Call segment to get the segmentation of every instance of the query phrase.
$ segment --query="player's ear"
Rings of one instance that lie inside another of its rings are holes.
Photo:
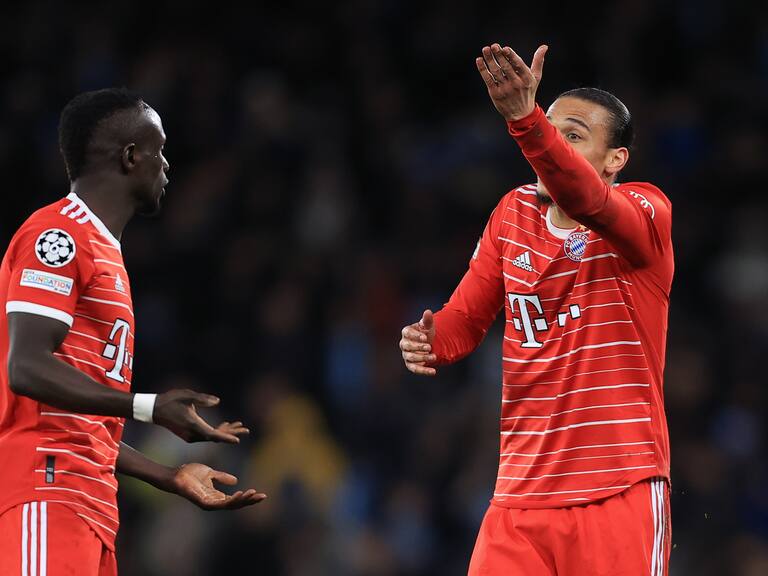
[[[629,150],[625,147],[621,147],[619,148],[612,148],[608,150],[608,155],[605,167],[605,172],[610,176],[614,175],[621,171],[626,165],[629,159]]]
[[[124,173],[130,172],[135,168],[136,164],[136,143],[132,143],[127,145],[122,149],[121,154],[121,167]]]

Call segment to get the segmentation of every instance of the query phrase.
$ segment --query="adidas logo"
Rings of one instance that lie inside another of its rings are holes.
[[[533,268],[531,264],[529,251],[525,251],[525,252],[517,256],[512,262],[513,265],[525,270],[529,272],[533,272]]]
[[[125,292],[125,287],[123,282],[119,274],[117,274],[115,282],[115,289],[120,292]]]

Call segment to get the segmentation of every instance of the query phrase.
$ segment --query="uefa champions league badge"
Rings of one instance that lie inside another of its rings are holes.
[[[580,262],[586,250],[589,237],[589,231],[582,227],[580,229],[569,234],[569,235],[564,242],[564,250],[567,257],[573,261]]]

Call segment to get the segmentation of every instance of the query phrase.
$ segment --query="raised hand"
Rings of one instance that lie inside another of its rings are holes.
[[[490,96],[497,111],[508,121],[518,120],[526,117],[534,110],[536,103],[536,92],[542,78],[544,57],[548,47],[541,44],[534,54],[530,69],[523,61],[511,48],[506,46],[502,48],[497,42],[489,46],[485,46],[482,50],[482,56],[476,59],[476,65],[486,85]]]
[[[432,353],[432,345],[436,333],[433,314],[431,310],[425,310],[419,322],[405,326],[402,330],[402,335],[399,345],[405,365],[410,371],[416,374],[432,376],[436,375],[436,369],[426,364],[436,361],[436,356]]]
[[[230,474],[215,470],[203,464],[197,463],[184,464],[177,470],[172,481],[172,491],[185,498],[205,510],[232,510],[255,504],[264,500],[267,496],[262,493],[257,493],[255,489],[248,489],[244,491],[238,491],[230,495],[223,493],[213,486],[213,481],[230,486],[237,484],[237,478]]]
[[[212,441],[216,442],[239,443],[239,437],[250,432],[241,422],[225,422],[214,428],[198,414],[197,407],[213,407],[219,403],[219,398],[185,389],[182,390],[173,390],[158,395],[155,404],[153,415],[153,422],[168,429],[181,438],[188,442]]]

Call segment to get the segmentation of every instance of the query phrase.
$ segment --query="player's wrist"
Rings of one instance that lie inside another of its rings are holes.
[[[152,423],[154,422],[154,412],[157,398],[157,394],[145,394],[137,393],[133,395],[132,406],[133,419],[141,422]]]

